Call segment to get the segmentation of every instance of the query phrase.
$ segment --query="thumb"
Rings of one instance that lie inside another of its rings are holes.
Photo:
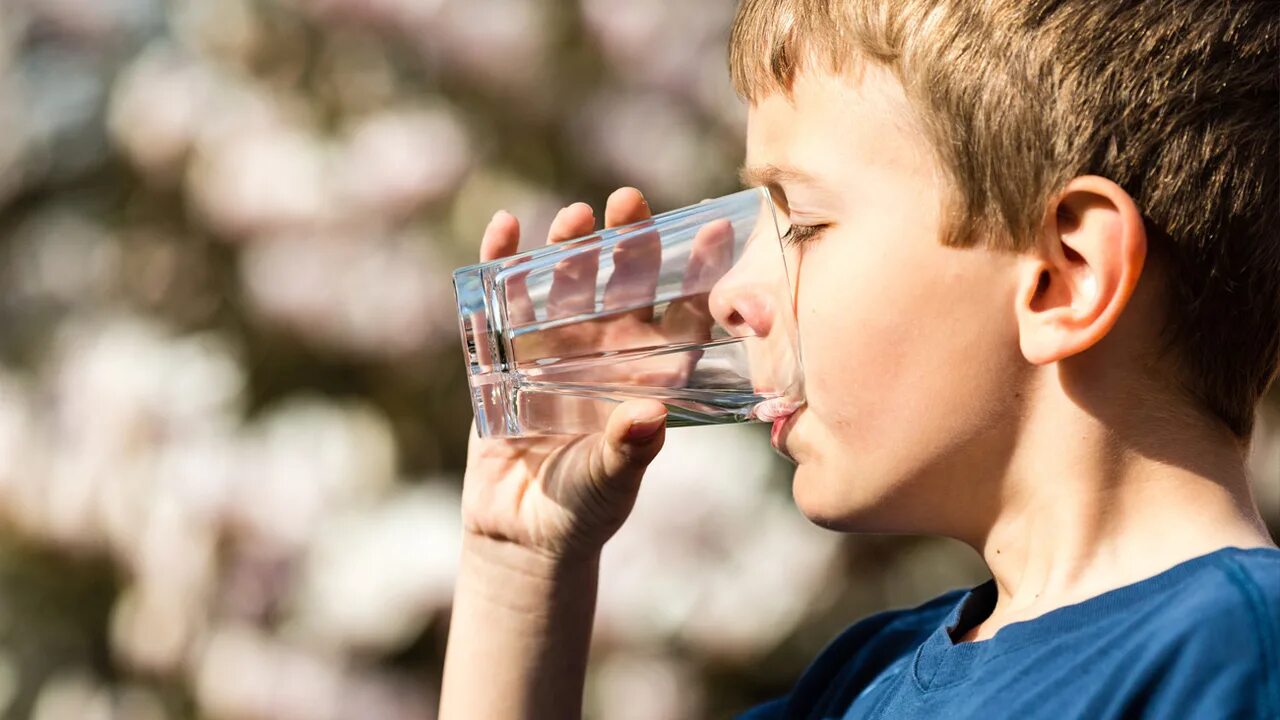
[[[604,432],[597,447],[598,453],[597,461],[591,465],[598,469],[593,479],[606,486],[633,487],[638,484],[644,471],[662,447],[665,437],[666,410],[662,403],[652,400],[636,400],[623,403],[611,413]]]

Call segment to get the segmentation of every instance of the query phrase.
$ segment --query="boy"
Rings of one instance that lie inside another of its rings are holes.
[[[747,718],[1273,718],[1280,717],[1280,556],[1251,499],[1244,461],[1256,405],[1275,373],[1280,349],[1280,167],[1277,64],[1280,5],[1215,0],[746,0],[737,11],[730,54],[734,84],[750,103],[745,179],[770,188],[800,253],[796,314],[805,354],[807,406],[774,426],[775,445],[796,463],[793,498],[812,521],[840,531],[944,534],[981,552],[994,578],[980,587],[858,621],[828,646],[784,698],[747,712]],[[586,438],[472,442],[464,492],[466,535],[441,701],[443,718],[579,717],[600,547],[627,517],[645,467],[663,443],[662,405],[637,401],[619,406],[603,434]],[[499,212],[481,243],[485,260],[515,251],[516,219]],[[606,226],[644,218],[648,211],[636,190],[623,189],[606,204]],[[579,203],[562,211],[551,228],[551,242],[591,231],[591,208]],[[751,309],[728,306],[716,318],[730,324]]]

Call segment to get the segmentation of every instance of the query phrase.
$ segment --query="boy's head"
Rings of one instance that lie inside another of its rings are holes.
[[[792,232],[799,266],[796,294],[809,404],[788,427],[785,444],[798,462],[795,497],[810,518],[830,526],[885,531],[932,529],[960,499],[979,491],[969,484],[943,485],[958,476],[1000,476],[1031,443],[1040,457],[1076,440],[1044,433],[1076,408],[1125,433],[1125,425],[1200,422],[1208,432],[1248,441],[1258,400],[1275,374],[1280,346],[1280,149],[1278,139],[1280,13],[1272,2],[1109,0],[743,0],[734,25],[729,58],[735,87],[750,103],[746,181],[768,186],[794,226],[821,226]]]

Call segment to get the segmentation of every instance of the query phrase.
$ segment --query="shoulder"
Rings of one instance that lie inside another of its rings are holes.
[[[1159,623],[1166,642],[1181,647],[1185,658],[1188,644],[1207,655],[1228,654],[1237,661],[1247,654],[1245,650],[1255,647],[1270,659],[1280,641],[1280,550],[1272,548],[1227,548],[1204,557],[1197,565],[1196,573],[1183,576],[1177,584],[1150,596],[1148,606],[1155,609],[1142,613]]]
[[[1213,555],[1214,565],[1220,575],[1221,583],[1206,582],[1197,586],[1188,599],[1194,608],[1203,612],[1202,616],[1213,631],[1234,639],[1250,641],[1262,654],[1269,667],[1280,670],[1280,549],[1270,548],[1239,549],[1231,548]]]
[[[1146,656],[1162,690],[1153,701],[1158,702],[1164,694],[1169,710],[1194,708],[1209,709],[1219,717],[1280,717],[1280,550],[1272,548],[1241,549],[1231,548],[1211,554],[1193,579],[1161,599],[1160,608],[1151,619],[1159,623],[1160,633],[1150,633],[1145,649],[1137,651]],[[1189,712],[1186,717],[1209,716]]]
[[[1244,631],[1254,638],[1265,636],[1274,641],[1280,641],[1280,572],[1280,548],[1228,548],[1211,554],[1195,582],[1185,584],[1180,592],[1167,600],[1167,609],[1175,616],[1187,622],[1174,624],[1197,628],[1209,627],[1218,632]]]
[[[1280,602],[1280,548],[1254,548],[1248,549],[1230,548],[1214,556],[1216,564],[1227,577],[1244,601],[1269,604],[1272,611],[1277,611],[1277,606]]]

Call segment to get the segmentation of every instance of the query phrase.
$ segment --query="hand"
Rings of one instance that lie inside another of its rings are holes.
[[[582,436],[557,435],[522,438],[479,439],[473,424],[462,496],[464,528],[470,536],[514,545],[553,559],[594,555],[618,529],[632,510],[644,470],[660,449],[665,437],[666,408],[656,400],[631,400],[613,409],[603,432]],[[580,303],[594,302],[595,259],[585,258],[558,269],[547,306],[556,313],[573,314]],[[519,240],[519,224],[513,216],[499,212],[489,224],[481,244],[482,262],[514,254]],[[638,222],[651,216],[640,192],[625,187],[610,195],[605,212],[606,227]],[[547,242],[559,242],[592,233],[596,221],[590,207],[579,202],[562,210],[552,224]],[[656,275],[657,239],[635,238],[632,268],[649,268]],[[646,319],[638,314],[631,322],[632,333]]]
[[[603,427],[612,405],[598,397],[662,397],[688,411],[702,411],[698,397],[677,392],[687,386],[707,344],[712,340],[715,323],[710,306],[710,291],[733,263],[734,229],[728,220],[714,220],[701,226],[689,246],[677,297],[671,297],[672,282],[661,277],[664,249],[657,232],[646,229],[647,210],[641,205],[634,217],[642,219],[609,249],[602,263],[601,249],[580,250],[559,261],[551,272],[536,267],[532,273],[511,272],[505,284],[506,318],[510,334],[506,362],[526,377],[546,384],[546,391],[527,384],[516,397],[523,426],[541,432],[591,432]],[[592,231],[590,208],[576,204],[565,211],[585,215],[583,224],[568,236]],[[535,284],[546,304],[536,318],[529,284]],[[598,278],[603,266],[609,274],[597,307]],[[491,362],[484,342],[476,350],[481,363]],[[631,190],[624,190],[618,202],[629,202]],[[626,211],[618,222],[628,222]]]

